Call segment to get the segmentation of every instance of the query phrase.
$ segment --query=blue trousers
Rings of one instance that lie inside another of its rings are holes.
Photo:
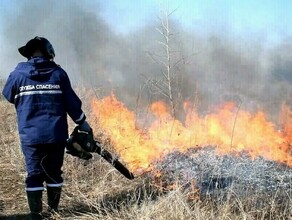
[[[38,191],[44,189],[44,181],[48,187],[60,187],[63,185],[62,170],[65,148],[65,141],[64,143],[50,144],[28,145],[22,144],[22,149],[25,159],[27,175],[25,183],[26,183],[26,191]]]

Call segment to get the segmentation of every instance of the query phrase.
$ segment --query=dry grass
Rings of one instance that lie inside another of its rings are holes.
[[[134,220],[160,220],[169,219],[173,220],[188,219],[261,219],[292,219],[291,212],[291,201],[285,202],[289,205],[278,208],[274,205],[273,197],[266,195],[255,195],[251,194],[248,198],[230,194],[229,199],[215,201],[211,198],[199,199],[199,196],[194,195],[194,199],[190,200],[188,195],[179,188],[166,192],[154,186],[150,179],[144,177],[140,177],[132,181],[126,179],[117,172],[106,162],[97,155],[90,162],[85,162],[73,157],[66,155],[63,169],[65,182],[64,191],[60,205],[61,211],[59,214],[55,215],[54,219],[86,219],[123,220],[121,219]],[[0,116],[0,141],[1,145],[0,152],[0,218],[5,219],[25,219],[28,212],[25,195],[24,185],[25,173],[23,158],[19,145],[14,107],[3,100],[0,100],[1,115]],[[255,201],[261,200],[270,205],[255,205]],[[44,209],[46,206],[45,197],[44,199]]]

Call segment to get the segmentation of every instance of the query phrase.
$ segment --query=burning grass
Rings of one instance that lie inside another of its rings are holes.
[[[93,125],[98,124],[94,129],[97,136],[107,149],[113,152],[135,172],[137,178],[132,181],[126,179],[121,175],[109,164],[96,154],[92,160],[85,162],[67,155],[65,156],[64,171],[65,184],[61,204],[61,212],[54,219],[147,219],[263,219],[287,219],[292,218],[292,193],[291,189],[292,169],[285,163],[269,159],[265,155],[255,157],[247,152],[242,151],[239,153],[235,151],[222,154],[212,145],[190,148],[182,150],[171,148],[179,139],[166,141],[161,124],[158,133],[164,142],[163,154],[159,156],[158,145],[153,142],[147,134],[138,129],[134,121],[125,127],[124,123],[128,116],[135,121],[135,115],[130,112],[124,112],[121,104],[115,99],[115,105],[110,108],[119,110],[113,115],[119,117],[118,131],[114,131],[115,126],[110,128],[117,139],[114,139],[104,125],[96,116],[103,112],[92,112],[89,118]],[[0,219],[25,219],[28,212],[25,196],[24,185],[25,172],[23,160],[18,141],[15,114],[13,107],[0,99],[0,106],[2,110],[0,125],[1,140],[0,159],[0,191]],[[178,124],[182,137],[186,137],[185,128]],[[115,119],[110,113],[109,108],[105,108],[112,120],[107,121],[108,126]],[[133,134],[138,139],[132,139],[128,134]],[[166,125],[163,116],[160,121]],[[158,136],[153,133],[148,133],[154,135],[158,141]],[[192,146],[190,140],[187,146]],[[141,148],[131,148],[137,145]],[[44,195],[44,209],[46,204]],[[148,141],[148,146],[143,143]]]
[[[254,158],[261,156],[269,160],[277,161],[292,166],[291,144],[292,140],[291,134],[287,128],[291,125],[283,123],[281,131],[277,130],[276,126],[271,122],[267,118],[263,111],[252,113],[240,109],[233,103],[227,103],[217,108],[213,113],[203,116],[199,115],[195,110],[186,106],[192,106],[185,104],[186,121],[182,122],[172,117],[165,103],[161,102],[156,102],[151,105],[151,116],[149,126],[145,129],[138,128],[136,115],[113,95],[98,100],[94,99],[92,102],[93,115],[98,119],[98,124],[109,136],[118,153],[133,171],[148,170],[152,162],[176,150],[182,152],[186,152],[190,147],[194,148],[202,146],[214,145],[219,154],[240,153],[244,151]]]

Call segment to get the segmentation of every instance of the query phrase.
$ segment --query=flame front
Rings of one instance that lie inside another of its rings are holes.
[[[162,158],[166,154],[175,150],[183,152],[191,148],[207,146],[215,146],[219,154],[238,153],[243,151],[249,153],[252,158],[261,156],[267,159],[287,164],[288,166],[292,166],[292,160],[290,143],[291,143],[290,127],[284,123],[283,131],[278,131],[274,124],[268,121],[264,112],[260,111],[254,114],[242,110],[238,110],[233,103],[225,103],[217,112],[205,116],[201,116],[190,108],[185,103],[186,121],[183,123],[173,118],[169,112],[164,102],[157,102],[152,104],[150,109],[155,119],[147,129],[138,128],[136,124],[136,117],[134,112],[129,111],[113,94],[100,100],[94,99],[92,103],[93,112],[97,118],[100,126],[109,136],[113,144],[115,149],[122,159],[133,172],[144,171],[151,168],[151,163]]]

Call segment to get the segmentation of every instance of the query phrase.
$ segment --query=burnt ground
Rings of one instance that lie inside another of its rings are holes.
[[[225,202],[232,199],[241,200],[248,200],[250,205],[257,209],[261,209],[268,206],[285,210],[289,210],[292,218],[292,168],[282,164],[259,157],[253,160],[244,152],[239,155],[224,155],[219,156],[216,152],[215,147],[209,146],[209,147],[189,149],[186,153],[174,152],[166,156],[163,161],[157,162],[156,169],[160,171],[158,177],[152,177],[162,186],[167,187],[174,184],[181,186],[183,191],[192,193],[195,188],[197,191],[197,195],[202,200],[210,198],[214,201]]]

